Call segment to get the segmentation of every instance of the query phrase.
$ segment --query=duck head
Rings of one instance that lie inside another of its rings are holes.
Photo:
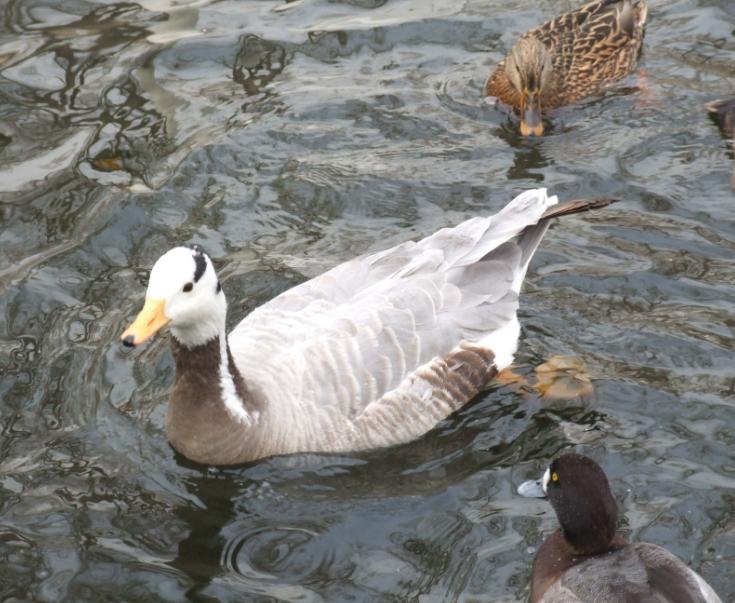
[[[133,347],[144,342],[165,326],[169,326],[174,337],[184,346],[190,348],[205,344],[225,330],[227,304],[211,260],[198,246],[173,248],[159,258],[151,270],[144,306],[133,323],[121,336],[124,346]]]
[[[540,40],[533,36],[523,37],[515,44],[506,61],[505,70],[509,80],[520,96],[520,115],[521,121],[520,128],[522,136],[534,135],[539,136],[543,134],[542,110],[541,101],[543,95],[553,86],[553,65],[551,52]]]
[[[539,481],[524,482],[518,489],[519,495],[531,497],[548,498],[558,518],[565,540],[576,554],[588,555],[604,552],[610,548],[617,530],[618,509],[605,474],[599,465],[591,459],[580,454],[569,453],[560,456],[553,461]]]

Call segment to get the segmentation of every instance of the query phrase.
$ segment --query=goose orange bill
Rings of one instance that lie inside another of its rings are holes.
[[[165,315],[164,310],[165,300],[157,299],[146,299],[144,306],[134,321],[122,335],[121,338],[123,345],[130,347],[134,347],[146,341],[153,335],[171,321]]]

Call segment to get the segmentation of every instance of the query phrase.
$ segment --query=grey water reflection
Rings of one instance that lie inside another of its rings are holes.
[[[192,581],[192,586],[186,591],[190,599],[204,589],[222,573],[221,561],[226,542],[221,530],[235,518],[234,503],[241,491],[240,482],[248,482],[225,472],[218,474],[195,475],[188,482],[188,492],[196,500],[198,504],[183,504],[174,509],[174,514],[183,524],[190,527],[190,531],[178,544],[176,555],[169,563],[171,567],[188,576]],[[181,459],[183,465],[187,464],[186,459]]]
[[[521,140],[514,118],[479,99],[485,76],[521,32],[576,3],[561,1],[277,0],[90,2],[80,0],[9,0],[0,14],[0,601],[126,601],[361,600],[521,601],[526,596],[532,553],[555,523],[545,505],[515,496],[515,487],[561,450],[574,446],[598,459],[608,472],[632,536],[666,545],[704,575],[726,601],[735,597],[732,575],[735,526],[735,377],[733,369],[735,291],[732,152],[726,111],[709,117],[707,103],[735,96],[735,13],[729,0],[649,0],[651,16],[639,73],[603,96],[555,113],[543,139]],[[495,383],[485,394],[419,440],[399,448],[331,457],[301,454],[223,470],[190,465],[165,442],[165,409],[173,368],[165,336],[130,354],[117,347],[117,336],[140,304],[149,268],[160,253],[181,242],[201,243],[216,261],[230,304],[230,324],[280,292],[352,256],[419,236],[472,215],[493,213],[521,189],[543,185],[562,197],[615,194],[625,200],[607,211],[554,224],[528,275],[521,312],[523,330],[515,382]],[[574,358],[585,368],[549,383],[537,367],[555,357]],[[576,381],[592,385],[571,393],[565,388]]]

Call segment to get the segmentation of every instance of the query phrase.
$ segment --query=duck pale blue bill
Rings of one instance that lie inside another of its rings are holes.
[[[547,498],[546,489],[549,479],[549,469],[547,469],[540,480],[532,480],[524,482],[517,488],[518,494],[525,497],[540,498]]]

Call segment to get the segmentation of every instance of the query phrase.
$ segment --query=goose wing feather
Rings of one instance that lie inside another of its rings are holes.
[[[509,325],[517,325],[518,291],[533,250],[528,253],[518,236],[558,200],[541,188],[522,194],[495,216],[469,220],[453,228],[446,228],[419,242],[407,242],[393,248],[351,260],[274,298],[248,315],[231,333],[229,341],[236,362],[246,381],[267,394],[269,406],[283,417],[293,412],[294,417],[322,413],[354,421],[364,416],[369,406],[382,403],[387,394],[418,387],[411,379],[418,369],[438,357],[444,357],[462,341],[481,343]],[[509,345],[515,350],[516,333]],[[545,231],[547,224],[539,224],[538,231]],[[531,243],[537,245],[542,233]]]

